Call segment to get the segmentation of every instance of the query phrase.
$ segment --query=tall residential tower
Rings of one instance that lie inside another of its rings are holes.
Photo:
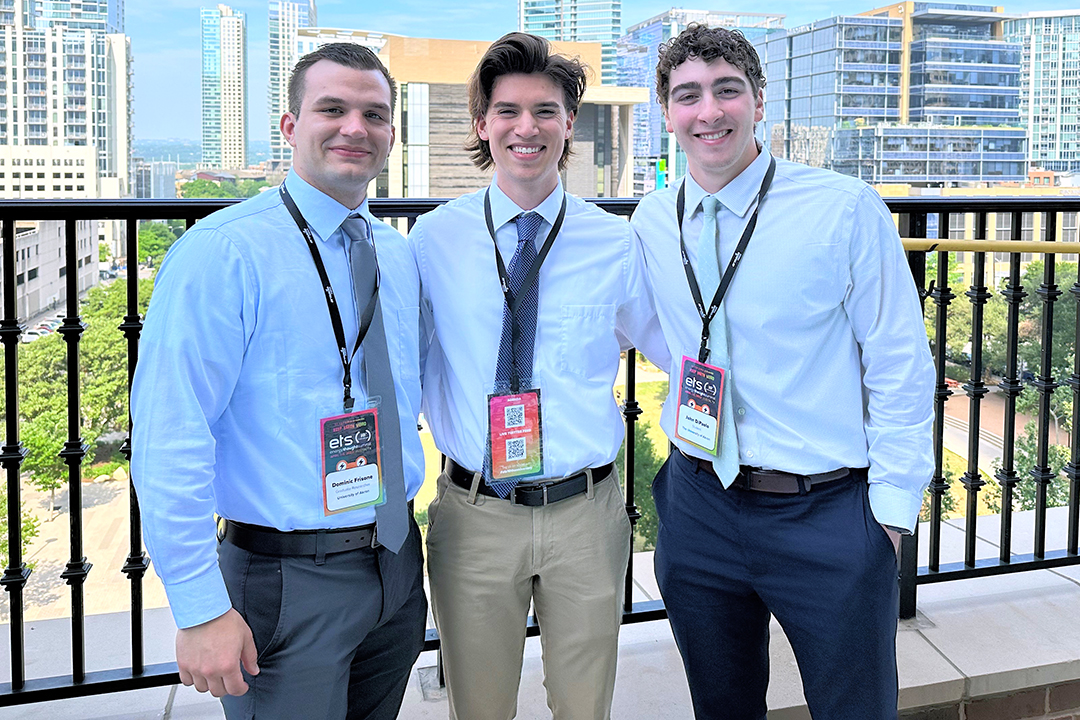
[[[1080,10],[1061,11],[1025,13],[1022,17],[1005,21],[1004,28],[1006,39],[1020,44],[1022,49],[1020,110],[1022,120],[1029,130],[1029,157],[1031,163],[1044,169],[1060,172],[1080,172],[1080,61]]]
[[[201,9],[202,33],[202,163],[209,167],[235,169],[246,167],[247,116],[246,95],[247,57],[245,15],[219,3],[215,8]]]
[[[282,171],[288,169],[291,164],[292,150],[279,130],[281,116],[288,111],[287,87],[291,70],[300,56],[297,50],[297,30],[317,25],[317,13],[315,0],[269,0],[269,66],[268,109],[271,153],[269,170]]]

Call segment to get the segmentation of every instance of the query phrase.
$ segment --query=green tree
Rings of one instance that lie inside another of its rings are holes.
[[[112,257],[110,248],[108,244],[104,242],[99,242],[99,263],[104,264],[109,263]]]
[[[147,221],[141,224],[138,235],[138,259],[139,263],[145,264],[152,260],[160,263],[169,248],[177,238],[167,224]]]
[[[1016,438],[1014,467],[1018,477],[1018,482],[1014,489],[1014,510],[1030,510],[1036,508],[1037,494],[1037,485],[1030,473],[1037,463],[1037,427],[1035,421],[1029,421],[1025,426],[1024,431]],[[1070,457],[1069,450],[1066,446],[1050,444],[1048,448],[1048,463],[1053,479],[1047,487],[1047,507],[1059,507],[1067,504],[1069,499],[1069,484],[1061,472]],[[999,513],[1001,509],[1000,500],[1000,492],[995,502],[989,503],[991,510]],[[1000,470],[1000,464],[995,460],[995,472]]]
[[[236,195],[229,192],[224,183],[219,184],[213,181],[201,179],[197,179],[181,185],[181,197],[185,198],[206,199],[211,199],[237,197]],[[227,183],[229,186],[233,183]]]
[[[638,508],[641,516],[635,525],[636,546],[644,550],[654,549],[658,528],[658,520],[651,490],[652,483],[666,457],[657,452],[655,445],[648,432],[650,427],[650,423],[640,420],[634,424],[635,453],[634,458],[634,501]],[[621,474],[625,471],[625,442],[617,455],[616,466]]]
[[[270,183],[265,181],[245,180],[241,180],[235,185],[237,194],[236,197],[247,198],[253,197],[260,194],[262,188],[270,186]]]

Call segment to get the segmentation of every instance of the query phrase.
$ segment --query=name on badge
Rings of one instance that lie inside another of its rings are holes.
[[[383,504],[387,500],[380,472],[380,452],[377,409],[373,408],[359,412],[321,419],[323,497],[324,501],[324,516]]]
[[[703,363],[683,355],[680,380],[679,401],[675,432],[676,437],[714,455],[718,455],[720,435],[720,409],[723,396],[725,369]]]

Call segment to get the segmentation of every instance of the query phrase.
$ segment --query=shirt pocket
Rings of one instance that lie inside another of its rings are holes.
[[[619,343],[615,335],[615,305],[563,305],[560,332],[559,369],[581,379],[596,382],[606,381],[605,372],[613,374],[620,351]]]

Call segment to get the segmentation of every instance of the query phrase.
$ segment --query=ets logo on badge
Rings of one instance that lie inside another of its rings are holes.
[[[324,515],[331,515],[342,512],[380,505],[387,501],[380,472],[380,454],[377,409],[373,409],[322,419],[321,424],[323,493],[324,501]]]
[[[722,399],[725,373],[724,369],[699,362],[691,357],[683,356],[675,434],[677,438],[689,443],[713,455],[718,455],[720,427],[719,418]]]

